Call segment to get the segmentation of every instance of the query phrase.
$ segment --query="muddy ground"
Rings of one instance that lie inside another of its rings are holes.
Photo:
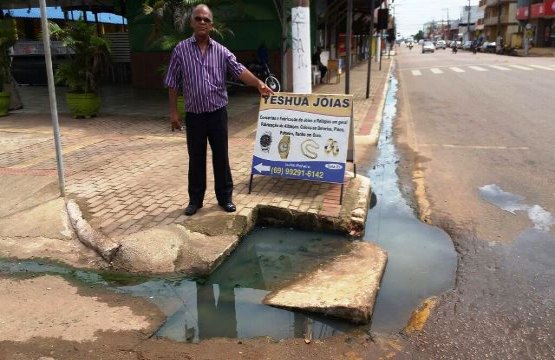
[[[12,278],[0,278],[0,301],[3,305],[0,310],[2,326],[1,337],[9,340],[0,342],[0,359],[180,359],[372,359],[396,353],[400,345],[394,341],[373,340],[370,336],[361,333],[331,338],[323,341],[298,339],[275,341],[265,338],[243,340],[213,339],[194,344],[173,342],[151,336],[165,318],[155,306],[142,299],[125,296],[101,289],[84,287],[58,276],[42,275],[16,279]],[[9,304],[4,298],[15,295],[22,300],[19,304]]]

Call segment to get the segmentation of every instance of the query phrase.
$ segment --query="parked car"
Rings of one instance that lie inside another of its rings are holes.
[[[447,46],[446,42],[443,40],[437,40],[437,41],[435,45],[436,49],[440,49],[440,48],[445,50]]]
[[[465,50],[471,50],[472,45],[472,41],[468,40],[464,42],[462,48]]]
[[[422,45],[422,53],[424,53],[429,52],[434,53],[435,49],[435,47],[432,41],[424,41]]]
[[[480,49],[481,52],[491,53],[495,53],[496,49],[496,43],[494,42],[489,42],[485,41],[487,42],[483,42],[479,49]]]
[[[462,41],[458,41],[458,39],[455,43],[457,48],[460,49],[462,48]]]

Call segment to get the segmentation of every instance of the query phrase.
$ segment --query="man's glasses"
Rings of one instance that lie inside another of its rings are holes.
[[[199,22],[203,22],[209,24],[213,21],[210,18],[206,17],[197,16],[195,17],[194,18],[195,21],[201,23]]]

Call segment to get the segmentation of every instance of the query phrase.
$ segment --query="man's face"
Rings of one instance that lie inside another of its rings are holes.
[[[203,8],[198,8],[194,13],[191,21],[191,25],[193,29],[195,35],[200,36],[208,36],[213,27],[212,18],[212,14],[207,9]]]

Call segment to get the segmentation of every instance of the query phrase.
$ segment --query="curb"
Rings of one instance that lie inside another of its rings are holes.
[[[120,245],[116,243],[98,231],[92,228],[88,222],[83,218],[82,213],[77,203],[73,200],[68,200],[66,203],[67,214],[79,240],[84,244],[98,253],[103,259],[109,263],[112,261],[120,247]]]

